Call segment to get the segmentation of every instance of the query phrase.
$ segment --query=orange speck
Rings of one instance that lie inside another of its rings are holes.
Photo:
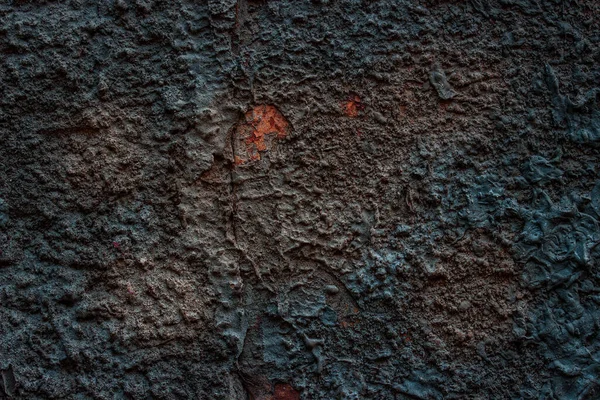
[[[353,327],[358,323],[354,321],[342,320],[340,322],[340,326],[345,329]]]
[[[342,107],[344,112],[348,117],[353,118],[357,117],[360,111],[364,109],[364,105],[362,104],[359,96],[355,95],[349,98],[346,102],[342,103]]]
[[[273,105],[258,105],[245,114],[244,122],[239,125],[236,132],[236,138],[240,145],[236,155],[236,165],[242,164],[247,161],[258,160],[261,158],[259,152],[263,152],[269,150],[273,139],[280,139],[287,136],[289,128],[289,123],[281,113]],[[241,162],[237,162],[238,158]]]

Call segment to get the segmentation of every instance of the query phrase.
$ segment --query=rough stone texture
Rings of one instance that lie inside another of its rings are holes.
[[[13,0],[0,3],[0,398],[68,399],[595,399],[600,397],[600,163],[600,3],[594,0],[569,1],[247,0]]]

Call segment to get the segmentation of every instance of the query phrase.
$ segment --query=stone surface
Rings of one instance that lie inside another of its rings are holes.
[[[600,323],[600,179],[599,170],[600,116],[600,3],[593,1],[473,0],[469,1],[337,0],[69,0],[13,0],[0,5],[0,398],[47,399],[595,399],[599,397]]]

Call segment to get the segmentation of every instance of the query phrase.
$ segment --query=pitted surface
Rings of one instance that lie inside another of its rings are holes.
[[[599,396],[600,241],[599,108],[600,6],[594,1],[511,1],[211,0],[206,2],[177,0],[45,1],[6,1],[0,7],[0,398],[149,399],[441,399],[526,398],[594,399]]]

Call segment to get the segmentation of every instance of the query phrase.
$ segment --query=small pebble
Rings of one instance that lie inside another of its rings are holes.
[[[325,292],[328,294],[333,295],[338,293],[339,292],[339,288],[337,286],[333,285],[327,285],[325,288]]]

